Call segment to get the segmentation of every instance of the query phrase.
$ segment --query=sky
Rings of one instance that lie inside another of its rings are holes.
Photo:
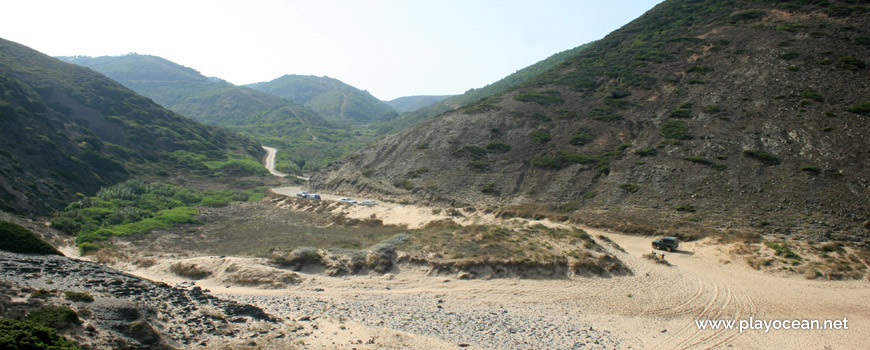
[[[390,100],[401,96],[460,94],[472,88],[482,87],[558,52],[600,39],[651,9],[662,0],[426,0],[256,0],[240,1],[218,0],[61,0],[4,0],[0,5],[4,17],[0,24],[0,37],[25,45],[52,56],[100,56],[133,53],[155,55],[239,85],[271,80],[286,74],[329,76],[369,92],[380,100]]]

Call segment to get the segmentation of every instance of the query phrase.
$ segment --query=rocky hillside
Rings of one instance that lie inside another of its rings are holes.
[[[669,0],[550,70],[509,91],[469,105],[373,143],[311,179],[316,190],[356,191],[386,198],[479,207],[524,206],[575,214],[603,225],[620,228],[640,222],[649,227],[635,231],[651,233],[660,228],[687,225],[724,230],[733,228],[819,239],[867,239],[870,210],[870,84],[870,69],[870,5],[853,1],[705,1]]]
[[[399,114],[415,111],[419,109],[441,101],[454,95],[417,95],[415,96],[404,96],[385,102],[395,109]]]
[[[367,92],[344,83],[334,78],[297,75],[285,75],[271,81],[246,85],[252,89],[277,95],[305,105],[332,122],[345,124],[363,124],[390,120],[398,116],[395,110],[384,102],[379,100]]]
[[[16,43],[0,39],[0,154],[0,210],[18,213],[45,214],[79,198],[78,193],[91,194],[105,186],[119,182],[132,176],[166,176],[195,173],[206,168],[179,161],[176,151],[195,153],[204,161],[223,161],[233,157],[255,161],[264,153],[252,140],[223,129],[206,126],[178,115],[129,90],[112,80],[89,69],[62,62]]]

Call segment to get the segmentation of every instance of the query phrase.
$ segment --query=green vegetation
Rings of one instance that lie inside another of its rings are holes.
[[[543,144],[548,142],[551,140],[551,136],[549,130],[543,129],[537,129],[533,131],[529,134],[529,135],[533,142],[539,144]]]
[[[58,335],[56,330],[36,323],[13,320],[0,318],[0,348],[12,350],[28,350],[32,349],[49,350],[78,350],[79,347],[62,336]]]
[[[406,176],[406,177],[410,179],[414,178],[418,178],[429,171],[428,167],[423,166],[408,172]]]
[[[46,254],[63,255],[49,244],[25,228],[17,224],[4,221],[0,221],[0,250],[18,253],[35,254]]]
[[[500,191],[499,191],[494,183],[490,182],[481,189],[481,192],[485,194],[492,195],[496,195],[496,196],[500,194]]]
[[[814,166],[802,166],[800,170],[814,175],[818,175],[822,173],[822,169]]]
[[[80,302],[89,303],[94,301],[93,297],[89,292],[85,292],[68,291],[64,293],[65,300],[66,299],[73,302]]]
[[[839,63],[839,67],[848,70],[853,71],[857,71],[865,69],[867,67],[866,63],[862,60],[851,56],[841,58]]]
[[[246,191],[225,190],[221,191],[208,190],[199,192],[176,186],[159,182],[149,183],[134,179],[99,191],[95,197],[88,197],[69,205],[52,219],[52,226],[70,234],[76,235],[76,243],[83,252],[100,248],[99,244],[115,236],[124,236],[151,231],[157,229],[169,229],[179,224],[195,224],[200,223],[194,217],[198,211],[196,205],[216,207],[225,206],[234,201],[258,200],[264,196],[264,188],[257,188]]]
[[[776,256],[781,256],[787,259],[791,259],[797,261],[801,261],[802,257],[791,250],[787,243],[778,243],[767,241],[762,242],[769,248],[774,250]]]
[[[536,156],[532,158],[530,163],[533,167],[537,167],[547,169],[552,169],[556,170],[561,168],[561,165],[554,159],[550,157],[544,156]]]
[[[584,145],[590,142],[595,139],[595,136],[590,128],[583,126],[581,126],[576,134],[573,135],[569,141],[570,144],[580,146]]]
[[[489,164],[487,161],[481,160],[477,160],[466,163],[466,165],[470,170],[474,172],[479,173],[485,172],[489,168]]]
[[[661,129],[661,133],[665,138],[679,140],[686,140],[691,139],[694,137],[688,133],[688,126],[685,122],[679,121],[668,121],[662,125]]]
[[[675,210],[683,212],[694,212],[696,211],[695,207],[689,204],[682,204],[674,207]]]
[[[709,105],[705,106],[703,111],[706,113],[713,114],[719,113],[723,111],[723,109],[720,105],[712,104],[714,105]]]
[[[487,149],[479,146],[473,145],[467,145],[460,148],[453,152],[453,155],[457,157],[469,157],[475,160],[483,159],[487,157]]]
[[[522,92],[518,94],[514,98],[515,100],[525,102],[534,102],[544,106],[562,103],[564,100],[562,97],[560,92],[555,90],[548,90],[543,92],[531,91]]]
[[[847,109],[850,112],[858,114],[866,115],[870,115],[870,101],[864,101],[851,106]]]
[[[684,104],[669,113],[669,117],[674,118],[691,118],[691,110],[693,105],[690,103],[684,103]]]
[[[614,122],[619,121],[625,119],[622,115],[615,112],[617,110],[611,106],[600,106],[593,109],[589,117],[594,120],[609,122]]]
[[[195,280],[203,279],[208,277],[212,275],[212,271],[205,270],[200,268],[196,265],[192,263],[177,262],[170,266],[170,271],[175,274],[182,277]]]
[[[30,322],[52,328],[58,330],[70,329],[82,323],[75,312],[67,307],[55,306],[44,306],[31,312],[30,311],[24,319],[24,321]]]
[[[501,142],[494,142],[487,144],[486,147],[487,152],[492,153],[505,153],[511,150],[511,146],[508,144]]]
[[[780,164],[779,158],[772,154],[765,151],[759,150],[744,150],[743,155],[756,160],[766,165],[770,165],[771,166]]]
[[[413,189],[414,187],[412,183],[406,179],[402,179],[393,183],[393,186],[399,188],[404,189],[409,191]]]
[[[641,187],[639,185],[627,183],[619,185],[620,188],[627,192],[631,193],[635,193],[639,191]]]
[[[798,32],[808,28],[807,25],[795,23],[787,23],[777,26],[776,29],[777,31]]]
[[[819,102],[824,102],[825,99],[821,94],[814,90],[805,90],[801,93],[801,97],[813,100]]]
[[[639,149],[634,152],[635,154],[643,157],[655,155],[658,151],[653,147],[648,147],[640,149]]]
[[[798,52],[794,51],[787,51],[779,56],[779,58],[786,60],[791,60],[800,57],[800,55]]]
[[[734,14],[730,16],[731,23],[735,22],[740,21],[744,22],[759,19],[763,17],[767,14],[767,11],[761,10],[747,10],[745,11],[741,11]]]

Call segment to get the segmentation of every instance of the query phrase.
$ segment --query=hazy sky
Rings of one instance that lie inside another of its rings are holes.
[[[558,52],[601,38],[650,9],[662,0],[561,0],[557,1],[471,0],[376,0],[304,0],[237,1],[139,0],[80,1],[4,0],[0,5],[4,17],[0,24],[0,36],[53,56],[86,55],[90,56],[117,55],[133,52],[159,56],[238,85],[274,79],[285,74],[327,75],[368,91],[383,100],[409,95],[455,94],[483,86]]]

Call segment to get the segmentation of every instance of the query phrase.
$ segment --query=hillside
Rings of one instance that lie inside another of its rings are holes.
[[[415,96],[404,96],[385,102],[400,114],[408,112],[412,112],[422,108],[441,101],[448,98],[453,97],[453,95],[419,95]]]
[[[252,140],[221,128],[206,126],[178,115],[129,90],[112,80],[89,69],[62,62],[16,43],[0,39],[0,138],[2,145],[0,152],[0,210],[24,214],[45,214],[87,194],[134,176],[210,175],[216,171],[230,172],[230,168],[211,169],[202,163],[211,161],[227,165],[232,157],[241,162],[254,161],[265,153]],[[197,156],[194,163],[185,155]]]
[[[498,81],[477,89],[471,89],[463,94],[452,96],[442,100],[422,106],[404,113],[398,118],[388,123],[381,123],[376,126],[379,133],[384,134],[404,129],[441,114],[505,91],[525,82],[534,77],[548,70],[581,51],[591,44],[586,44],[560,52],[532,65],[519,70]]]
[[[280,96],[305,105],[313,110],[331,122],[343,124],[364,124],[392,120],[398,115],[393,108],[373,96],[367,92],[346,84],[334,78],[297,75],[285,75],[268,82],[263,82],[247,85],[252,89]]]
[[[870,74],[866,61],[870,54],[870,7],[849,1],[709,1],[667,0],[629,24],[518,87],[379,140],[311,178],[314,190],[352,191],[399,200],[482,206],[501,215],[533,215],[534,211],[563,213],[583,223],[641,233],[694,231],[700,234],[716,231],[772,233],[817,240],[840,239],[867,241],[870,189],[870,120]]]
[[[106,75],[131,89],[180,114],[205,123],[219,125],[247,135],[264,144],[279,148],[277,167],[287,173],[300,173],[307,163],[311,165],[307,170],[314,170],[319,164],[342,157],[350,149],[357,149],[369,139],[362,140],[347,127],[335,126],[307,107],[275,95],[237,86],[216,78],[207,78],[195,70],[155,56],[130,54],[121,56],[88,57],[84,56],[59,57],[68,62],[88,67]]]

